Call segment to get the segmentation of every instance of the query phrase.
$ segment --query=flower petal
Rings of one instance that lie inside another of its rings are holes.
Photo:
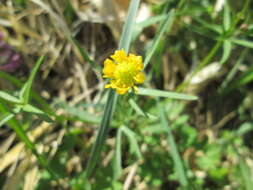
[[[116,88],[116,92],[121,95],[125,94],[129,89],[130,88]]]
[[[129,54],[129,61],[134,63],[139,71],[141,71],[143,68],[142,57],[141,56],[137,56],[133,54]]]
[[[144,73],[140,72],[134,77],[134,79],[137,84],[140,84],[144,82],[145,78],[145,77]]]
[[[111,84],[107,84],[106,83],[105,88],[111,88]]]
[[[110,57],[114,60],[119,64],[120,64],[125,61],[127,60],[127,56],[124,50],[123,49],[121,50],[116,50],[114,54],[115,55],[113,55]]]
[[[114,72],[116,68],[116,64],[111,60],[110,59],[106,59],[104,62],[104,66],[103,70],[104,76],[102,77],[109,78],[113,78],[114,76]]]

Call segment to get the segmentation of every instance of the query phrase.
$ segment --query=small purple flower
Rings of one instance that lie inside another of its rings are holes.
[[[2,32],[0,30],[0,70],[7,72],[14,72],[22,63],[21,57],[20,54],[16,53],[12,48],[12,47],[4,42],[4,36]]]

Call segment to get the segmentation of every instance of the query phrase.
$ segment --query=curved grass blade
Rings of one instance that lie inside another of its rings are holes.
[[[136,94],[140,95],[151,96],[158,97],[162,97],[174,99],[185,100],[196,100],[199,99],[195,96],[183,94],[182,93],[170,92],[161,90],[151,89],[143,88],[139,88],[138,93]]]
[[[232,49],[232,44],[229,40],[225,40],[223,44],[223,53],[222,57],[220,61],[220,64],[224,64],[228,59],[231,53]]]
[[[22,103],[19,99],[3,91],[0,91],[0,98],[4,99],[5,100],[13,103],[20,104]]]
[[[15,116],[14,115],[13,113],[6,112],[8,113],[6,113],[0,117],[0,127],[1,127],[11,119]]]
[[[100,154],[102,151],[103,146],[106,139],[107,134],[109,130],[110,123],[112,116],[114,108],[114,102],[116,95],[114,91],[112,90],[110,90],[108,96],[107,102],[106,104],[104,113],[100,127],[97,135],[95,143],[92,148],[91,156],[87,165],[86,172],[86,177],[88,178],[92,173],[98,161]]]
[[[123,30],[119,44],[119,49],[123,49],[128,53],[133,32],[134,29],[135,19],[138,7],[139,7],[140,0],[132,0],[130,4],[128,13],[126,21],[124,25]]]
[[[122,128],[119,128],[117,132],[116,140],[115,145],[115,155],[112,163],[113,165],[113,179],[116,180],[120,177],[122,170],[121,152],[121,144],[122,132]]]
[[[31,92],[32,84],[37,72],[38,72],[40,66],[43,62],[44,58],[44,56],[41,56],[37,61],[34,67],[33,68],[28,80],[27,81],[24,85],[22,89],[21,88],[20,96],[20,100],[25,104],[27,104],[29,101],[31,94]]]
[[[253,48],[253,42],[242,39],[232,38],[231,41],[232,42],[238,45],[245,46],[243,47]]]
[[[167,17],[167,15],[160,15],[158,16],[153,16],[141,22],[137,23],[136,24],[134,27],[133,38],[132,36],[132,41],[135,41],[140,34],[143,30],[143,29],[152,25],[158,22],[160,22],[166,19]]]
[[[162,127],[166,130],[167,134],[167,139],[169,144],[171,148],[171,154],[173,161],[175,165],[175,170],[178,176],[179,181],[182,187],[187,188],[188,190],[189,183],[187,178],[186,176],[186,172],[183,165],[182,160],[179,154],[178,149],[176,144],[170,127],[169,126],[165,113],[164,107],[157,102],[159,106],[161,123]]]
[[[225,91],[228,85],[235,76],[238,71],[239,67],[243,62],[245,60],[247,53],[248,55],[249,49],[247,48],[243,50],[239,58],[236,62],[232,69],[229,72],[226,76],[226,77],[223,81],[221,85],[219,91],[218,89],[219,93],[223,93],[223,91]]]
[[[167,15],[167,19],[165,19],[161,25],[161,28],[160,26],[159,30],[156,35],[152,43],[151,48],[146,54],[144,62],[144,68],[146,67],[154,53],[157,48],[158,45],[164,33],[170,29],[171,29],[172,24],[174,20],[175,12],[175,10],[171,10]]]

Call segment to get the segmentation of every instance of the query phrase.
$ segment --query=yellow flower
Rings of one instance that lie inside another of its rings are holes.
[[[110,88],[115,89],[118,94],[125,94],[129,89],[133,88],[136,93],[138,89],[136,85],[139,84],[143,83],[145,79],[144,73],[142,72],[143,68],[142,58],[141,56],[137,56],[133,54],[126,55],[125,51],[123,49],[121,50],[116,50],[114,54],[115,55],[112,55],[110,60],[109,58],[104,61],[103,76],[105,78],[106,78],[110,79],[109,84],[105,84],[105,88]]]

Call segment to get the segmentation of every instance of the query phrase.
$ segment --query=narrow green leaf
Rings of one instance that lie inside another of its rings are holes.
[[[130,106],[135,110],[137,114],[148,118],[152,120],[158,119],[156,118],[158,117],[149,113],[145,113],[138,105],[131,97],[128,102],[129,102]]]
[[[106,102],[104,113],[99,130],[97,135],[96,140],[92,148],[91,155],[88,162],[85,175],[86,178],[89,178],[93,171],[98,161],[100,155],[102,151],[103,146],[107,136],[107,134],[109,130],[110,123],[112,116],[114,108],[114,106],[116,99],[116,95],[114,91],[112,90],[110,90],[108,95],[107,104]]]
[[[231,42],[232,42],[239,45],[250,48],[253,48],[253,42],[241,39],[232,38],[231,40],[230,38]]]
[[[43,111],[29,104],[25,104],[27,105],[22,106],[22,110],[26,112],[35,114],[42,118],[44,120],[48,122],[53,122],[53,120]]]
[[[23,111],[36,114],[45,114],[43,111],[29,104],[25,104],[27,105],[22,106]]]
[[[226,76],[226,77],[223,81],[220,87],[219,92],[219,93],[223,93],[226,88],[228,85],[232,80],[235,76],[238,71],[238,70],[240,66],[243,62],[245,60],[247,53],[248,55],[249,49],[247,48],[245,49],[244,49],[240,55],[240,56],[236,62],[233,67]]]
[[[37,61],[34,67],[35,68],[33,68],[28,80],[27,81],[24,85],[20,93],[20,98],[24,104],[27,104],[29,101],[31,94],[31,90],[33,81],[37,72],[38,72],[40,66],[43,62],[44,58],[44,56],[41,56]]]
[[[13,113],[7,113],[3,114],[0,118],[0,127],[4,125],[6,123],[15,116],[14,115]]]
[[[143,29],[152,25],[158,22],[160,22],[167,18],[167,15],[160,15],[156,16],[153,16],[141,22],[139,22],[135,24],[133,34],[132,41],[135,41],[140,34],[143,30]]]
[[[224,64],[228,59],[231,53],[232,47],[232,43],[230,41],[226,40],[225,40],[223,44],[223,55],[220,61],[221,64]]]
[[[120,127],[117,132],[116,140],[115,145],[115,156],[113,160],[113,179],[116,180],[119,178],[122,172],[121,150],[121,144],[122,134],[122,130]]]
[[[229,5],[227,1],[225,1],[223,16],[223,23],[224,31],[228,31],[230,29],[231,25],[231,18]]]
[[[131,107],[135,110],[137,114],[144,116],[146,116],[146,115],[142,110],[133,99],[129,99],[129,103]]]
[[[199,99],[195,96],[183,94],[174,92],[170,92],[161,90],[151,89],[143,88],[139,88],[138,93],[136,94],[140,95],[151,96],[158,97],[162,97],[174,99],[185,100],[196,100]]]
[[[136,155],[138,159],[142,158],[141,152],[140,150],[137,142],[135,133],[130,129],[129,128],[125,126],[121,126],[122,131],[127,137],[129,142],[130,148],[130,153],[132,153]]]
[[[21,101],[17,98],[3,91],[0,91],[0,98],[1,98],[7,101],[18,104],[21,104]]]
[[[132,0],[130,4],[128,13],[126,21],[124,25],[123,30],[119,44],[119,49],[123,49],[128,53],[133,32],[135,21],[136,16],[138,7],[139,7],[140,0]]]
[[[209,22],[207,22],[203,19],[202,19],[199,17],[193,16],[193,19],[202,25],[203,27],[213,31],[214,32],[219,33],[217,34],[222,34],[223,30],[222,32],[222,26],[213,24]]]
[[[167,19],[165,19],[163,23],[162,22],[161,26],[154,39],[151,46],[151,49],[147,51],[144,62],[144,67],[146,67],[153,55],[162,37],[165,32],[171,29],[173,21],[174,21],[175,11],[176,10],[171,10],[167,15]]]
[[[64,108],[69,115],[76,117],[85,122],[97,124],[101,123],[102,118],[83,110],[73,106],[69,106],[64,104],[65,105],[60,105],[61,108]]]
[[[166,131],[167,133],[168,144],[170,145],[171,155],[175,166],[175,170],[178,176],[179,181],[182,187],[189,189],[188,187],[189,183],[187,178],[186,176],[186,172],[183,165],[182,160],[179,154],[177,146],[175,141],[170,127],[167,120],[165,113],[164,107],[160,104],[158,102],[160,113],[161,124]]]
[[[120,176],[122,171],[121,150],[121,144],[122,134],[124,134],[128,139],[129,144],[130,148],[130,153],[135,154],[139,159],[142,157],[134,132],[125,126],[121,126],[118,130],[116,140],[115,156],[113,160],[113,167],[114,171],[113,176],[114,176],[114,180],[117,180]]]

